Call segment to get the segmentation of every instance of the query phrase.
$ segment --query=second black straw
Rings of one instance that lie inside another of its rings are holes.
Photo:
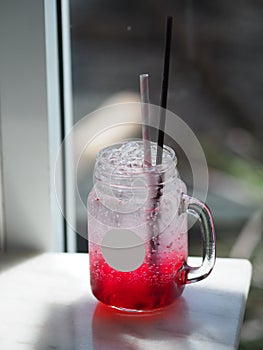
[[[172,16],[167,16],[166,28],[165,45],[164,67],[163,72],[163,76],[161,94],[161,102],[160,104],[161,108],[159,125],[158,134],[158,139],[157,143],[158,143],[156,160],[156,164],[161,164],[162,162],[163,151],[164,139],[164,135],[166,115],[167,100],[169,80],[170,53],[171,51],[172,32],[173,18]]]

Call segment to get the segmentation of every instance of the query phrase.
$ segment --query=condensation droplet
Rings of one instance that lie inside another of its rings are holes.
[[[170,249],[173,244],[173,242],[171,242],[165,247],[169,249],[169,247]]]

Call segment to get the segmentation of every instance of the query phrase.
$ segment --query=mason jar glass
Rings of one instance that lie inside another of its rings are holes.
[[[210,211],[205,204],[186,194],[186,186],[178,175],[175,152],[169,147],[165,146],[163,150],[163,161],[161,165],[144,166],[143,141],[130,141],[107,147],[98,153],[94,173],[94,186],[88,197],[88,223],[90,270],[90,279],[92,291],[97,299],[108,306],[128,311],[150,311],[162,308],[172,303],[183,291],[184,285],[200,280],[208,276],[214,266],[215,258],[215,236],[214,227]],[[203,248],[203,261],[200,267],[190,267],[187,263],[188,249],[187,213],[194,215],[200,223]],[[151,143],[151,150],[153,160],[156,153],[156,144]]]

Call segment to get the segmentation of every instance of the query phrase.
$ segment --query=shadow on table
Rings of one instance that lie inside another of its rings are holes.
[[[93,350],[120,349],[160,349],[178,345],[180,349],[183,343],[185,350],[190,348],[183,338],[183,334],[190,333],[193,328],[188,319],[188,312],[186,303],[183,297],[180,297],[170,306],[162,310],[151,313],[137,314],[129,314],[109,308],[100,303],[97,306],[94,313],[92,322]]]
[[[60,349],[67,350],[88,349],[86,350],[123,349],[138,349],[162,347],[166,341],[170,341],[174,339],[173,344],[181,344],[180,335],[185,334],[186,326],[189,334],[194,326],[189,324],[187,308],[184,298],[180,296],[173,305],[161,311],[137,315],[119,312],[94,301],[82,299],[68,305],[52,305],[48,311],[48,317],[43,325],[41,325],[41,333],[40,337],[35,345],[35,350]]]
[[[40,255],[37,253],[30,253],[30,252],[25,254],[24,252],[18,252],[14,251],[12,252],[7,254],[5,253],[0,253],[0,273],[2,272],[6,272],[6,271],[16,267],[17,266],[23,264],[21,263],[26,263],[31,259],[37,258]]]
[[[96,300],[92,301],[84,298],[82,298],[73,303],[65,304],[57,304],[50,306],[47,312],[48,316],[45,321],[41,326],[40,336],[34,348],[36,350],[43,350],[56,349],[67,350],[84,349],[86,350],[93,349],[92,344],[91,322],[93,313],[96,306]]]

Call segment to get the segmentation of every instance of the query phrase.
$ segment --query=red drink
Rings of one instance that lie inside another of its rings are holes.
[[[99,252],[101,249],[94,244],[90,244],[90,261],[91,281],[92,291],[96,298],[107,305],[123,309],[148,311],[164,307],[172,303],[183,291],[183,281],[180,280],[179,273],[176,273],[184,263],[184,259],[181,255],[181,260],[178,259],[178,255],[174,253],[172,258],[171,256],[162,258],[162,254],[158,254],[158,260],[157,264],[152,263],[148,255],[140,267],[133,271],[125,272],[118,271],[110,267]]]
[[[95,183],[88,199],[88,226],[91,284],[92,291],[96,298],[105,304],[116,308],[137,311],[149,311],[162,308],[172,303],[183,291],[185,272],[184,266],[187,258],[188,249],[187,238],[187,224],[186,215],[180,213],[179,206],[182,192],[186,192],[186,188],[183,182],[177,178],[177,172],[173,162],[175,155],[171,149],[165,149],[163,155],[163,162],[156,172],[151,171],[143,166],[143,144],[139,142],[132,142],[113,146],[105,149],[98,155],[94,173]],[[142,251],[142,258],[137,265],[136,259]],[[110,249],[112,256],[108,259],[106,247]],[[128,268],[122,266],[123,261],[129,261]],[[128,241],[132,236],[135,241]],[[115,232],[119,238],[115,240]],[[165,180],[160,184],[160,178]],[[152,153],[156,152],[156,145]],[[108,238],[112,239],[109,244]]]
[[[187,191],[185,184],[179,177],[175,165],[176,158],[173,150],[168,147],[164,147],[162,164],[151,167],[144,167],[144,146],[142,142],[132,141],[107,147],[98,153],[94,173],[94,186],[88,197],[88,227],[91,283],[92,291],[96,298],[105,304],[120,309],[134,311],[149,311],[162,308],[172,303],[182,293],[184,284],[196,282],[206,277],[212,270],[215,259],[215,237],[213,223],[209,209],[201,202],[192,197],[186,195]],[[199,268],[192,268],[186,264],[188,252],[187,213],[200,218],[205,260]],[[157,153],[157,145],[152,143],[152,155]]]

